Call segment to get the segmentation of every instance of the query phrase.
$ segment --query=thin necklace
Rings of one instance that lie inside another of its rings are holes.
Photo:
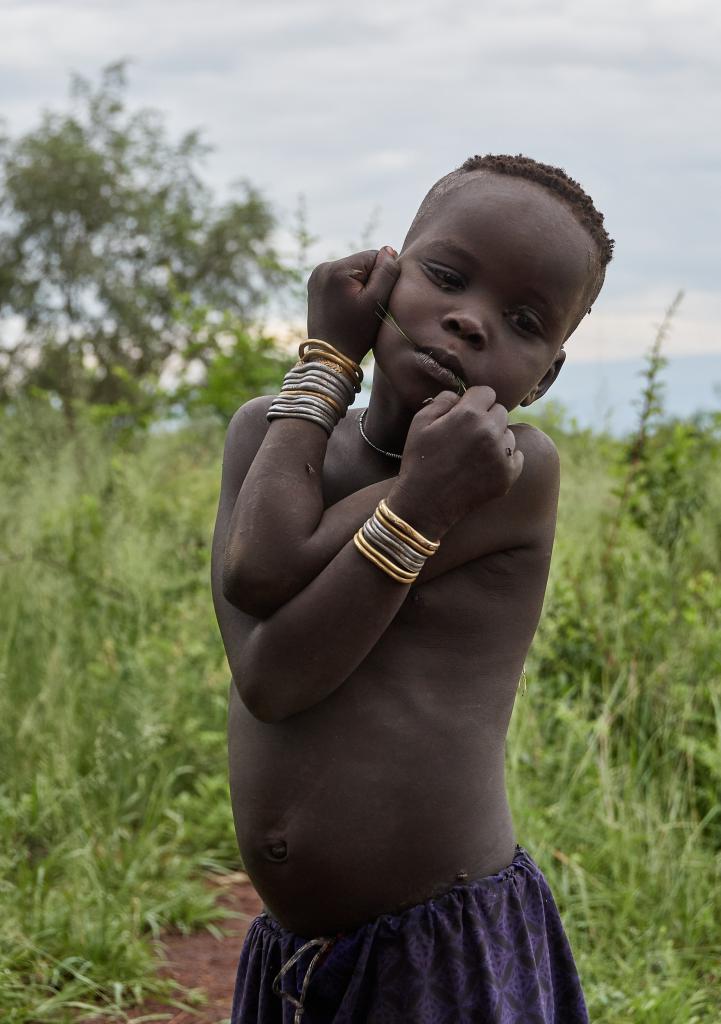
[[[386,451],[375,445],[367,436],[363,427],[363,422],[367,411],[367,407],[362,413],[358,420],[358,423],[361,435],[367,444],[376,451],[386,456],[398,459],[402,459],[402,454]]]

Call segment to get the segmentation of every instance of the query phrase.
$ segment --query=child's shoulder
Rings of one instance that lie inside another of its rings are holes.
[[[528,506],[529,510],[539,511],[541,507],[556,506],[560,476],[560,460],[557,448],[553,440],[539,428],[527,423],[512,423],[510,427],[516,439],[516,446],[524,455],[523,471],[509,493],[516,501]]]
[[[549,469],[560,466],[558,450],[553,440],[544,431],[533,425],[521,422],[508,424],[515,435],[518,447],[524,452],[524,459],[531,458]]]
[[[226,433],[226,451],[233,450],[255,443],[256,449],[260,445],[269,425],[266,415],[274,395],[263,395],[251,399],[238,408],[229,422]]]
[[[241,430],[256,427],[263,424],[267,424],[266,413],[275,395],[260,395],[249,400],[239,407],[233,415],[229,423],[227,432],[228,436],[236,434]]]
[[[228,493],[237,494],[245,476],[261,445],[269,426],[266,415],[273,396],[260,396],[250,400],[237,409],[227,426],[223,456],[223,468],[221,490],[224,495]]]
[[[559,457],[555,444],[544,432],[529,424],[514,423],[510,425],[515,437],[517,449],[523,452],[524,460],[521,474],[505,495],[478,508],[459,523],[446,535],[438,552],[426,565],[422,578],[423,582],[465,565],[481,565],[481,559],[501,553],[523,553],[524,559],[503,560],[505,571],[529,571],[529,559],[545,573],[550,557],[555,529],[560,473]]]
[[[560,480],[560,462],[557,449],[551,438],[538,428],[526,423],[514,423],[509,426],[516,438],[516,448],[524,454],[523,467],[519,477],[504,496],[479,509],[469,517],[468,527],[477,526],[477,536],[484,539],[484,547],[488,547],[488,532],[495,537],[494,550],[506,550],[512,548],[538,549],[545,552],[554,533]]]

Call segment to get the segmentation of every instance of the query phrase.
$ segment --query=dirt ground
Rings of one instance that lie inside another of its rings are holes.
[[[261,901],[244,873],[237,872],[221,878],[222,895],[219,903],[242,916],[221,922],[222,938],[217,939],[206,931],[187,936],[169,935],[164,938],[161,951],[165,962],[161,972],[174,978],[189,989],[201,989],[205,994],[207,1002],[191,1011],[156,1003],[149,1003],[127,1014],[130,1020],[147,1024],[154,1022],[166,1024],[218,1024],[229,1019],[235,977],[241,946],[251,921],[261,911]]]

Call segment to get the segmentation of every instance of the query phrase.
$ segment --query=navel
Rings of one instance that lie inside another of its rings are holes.
[[[269,859],[277,863],[283,862],[287,860],[288,853],[287,848],[287,843],[281,839],[274,839],[265,846],[266,853]]]

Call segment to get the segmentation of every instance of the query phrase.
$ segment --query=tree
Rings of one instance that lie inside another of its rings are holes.
[[[169,362],[184,363],[189,344],[193,359],[209,365],[212,355],[198,338],[187,337],[188,302],[232,317],[237,325],[250,325],[259,313],[269,292],[287,287],[297,275],[281,261],[273,245],[274,215],[260,194],[246,180],[234,183],[242,195],[219,206],[194,167],[210,149],[193,130],[174,143],[169,141],[160,113],[149,108],[128,114],[123,103],[125,60],[105,67],[98,89],[77,74],[72,77],[70,113],[44,113],[39,128],[17,139],[0,138],[0,318],[20,317],[24,326],[19,340],[11,343],[0,334],[0,401],[37,388],[56,396],[70,416],[76,401],[135,407],[145,400]],[[186,328],[178,324],[178,297],[184,303]]]
[[[227,425],[239,406],[257,395],[278,392],[280,382],[297,357],[289,351],[279,351],[276,341],[257,328],[249,328],[227,312],[219,319],[216,313],[206,307],[192,305],[188,296],[180,296],[178,306],[178,324],[187,334],[188,340],[184,350],[185,369],[162,394],[166,400],[167,414],[171,416],[179,412],[184,415],[209,414]],[[300,337],[296,335],[294,339],[297,347]]]

